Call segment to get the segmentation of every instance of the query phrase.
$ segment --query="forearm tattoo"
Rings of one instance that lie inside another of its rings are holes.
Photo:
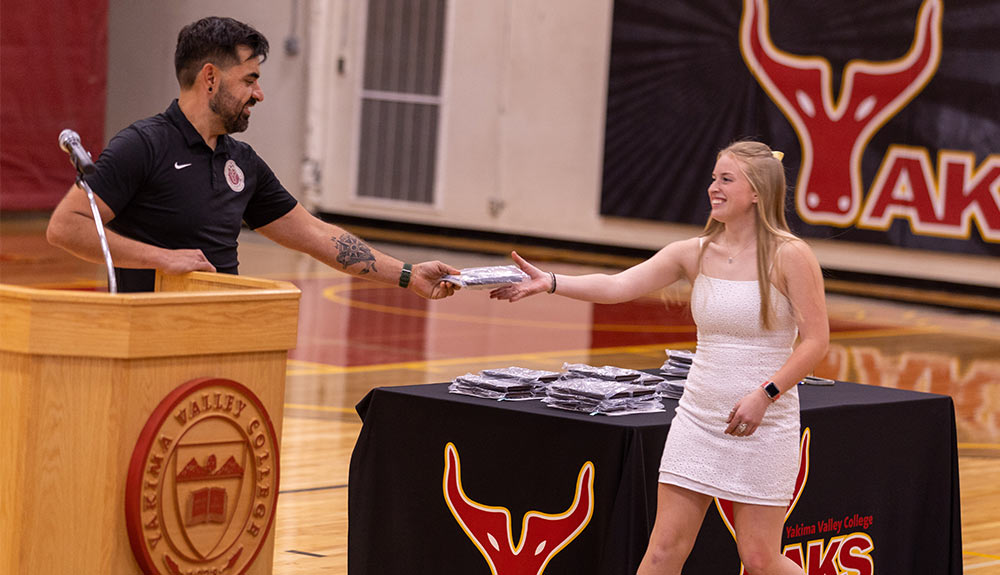
[[[330,239],[335,242],[338,250],[338,254],[336,261],[346,269],[351,266],[357,263],[363,263],[365,267],[358,273],[365,274],[371,271],[377,272],[375,265],[375,256],[373,255],[370,247],[356,237],[349,233],[345,233],[339,237],[334,237]]]

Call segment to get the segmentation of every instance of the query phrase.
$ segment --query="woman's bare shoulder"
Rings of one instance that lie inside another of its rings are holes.
[[[676,257],[689,258],[698,258],[701,249],[702,237],[698,236],[690,238],[675,241],[664,247],[661,251],[667,251]]]
[[[785,282],[790,278],[796,278],[809,277],[816,274],[821,273],[819,262],[808,243],[799,238],[792,237],[787,239],[783,238],[776,253],[776,269]]]
[[[676,260],[683,270],[685,275],[691,280],[697,275],[698,265],[701,250],[702,240],[700,236],[690,238],[676,241],[669,244],[661,251],[667,252],[671,255],[672,259]]]
[[[808,243],[800,238],[793,237],[787,238],[780,238],[776,252],[778,258],[788,263],[796,262],[800,264],[807,263],[811,261],[815,261],[815,256],[811,248]]]

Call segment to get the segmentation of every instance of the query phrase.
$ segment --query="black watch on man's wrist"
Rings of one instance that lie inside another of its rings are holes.
[[[399,287],[403,288],[407,288],[410,283],[412,271],[412,264],[405,263],[402,268],[400,276],[398,283]]]

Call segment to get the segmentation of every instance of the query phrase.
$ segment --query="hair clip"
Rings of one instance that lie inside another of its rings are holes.
[[[777,160],[780,162],[782,161],[784,155],[783,152],[779,151],[771,151],[771,155]]]

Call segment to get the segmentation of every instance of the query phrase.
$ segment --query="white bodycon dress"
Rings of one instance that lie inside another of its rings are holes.
[[[773,285],[771,295],[774,322],[773,329],[765,331],[760,322],[760,295],[757,281],[722,280],[699,274],[695,280],[691,296],[691,309],[697,328],[697,348],[682,397],[671,425],[662,456],[659,481],[680,486],[701,493],[737,502],[764,505],[784,506],[790,502],[798,469],[800,424],[798,391],[795,386],[769,406],[756,433],[746,437],[726,435],[727,419],[737,401],[772,377],[790,356],[797,331],[789,300]]]

